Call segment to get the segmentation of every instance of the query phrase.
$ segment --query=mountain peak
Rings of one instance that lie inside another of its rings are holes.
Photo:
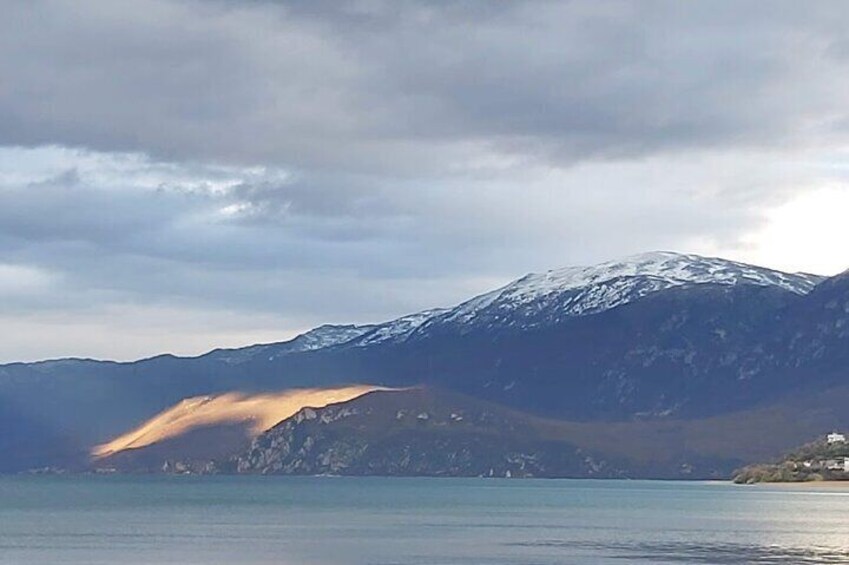
[[[530,273],[500,288],[475,297],[453,308],[425,310],[379,324],[365,325],[323,325],[284,343],[266,345],[228,352],[225,361],[238,363],[261,354],[273,358],[294,353],[340,346],[372,346],[382,342],[402,342],[413,336],[420,338],[434,331],[465,334],[475,328],[520,330],[557,324],[570,317],[594,314],[629,303],[656,292],[691,284],[748,285],[777,287],[796,294],[808,294],[823,278],[818,276],[800,273],[791,274],[719,258],[667,251],[652,251],[594,265],[559,268],[540,273]]]
[[[823,277],[799,273],[792,274],[719,258],[665,251],[655,251],[631,256],[615,261],[610,261],[587,267],[567,267],[538,274],[532,273],[501,289],[503,291],[522,289],[534,294],[565,290],[603,283],[625,277],[642,277],[666,282],[670,286],[695,283],[731,284],[752,284],[762,286],[776,286],[798,294],[807,294]]]
[[[735,285],[742,284],[780,288],[799,295],[808,294],[822,279],[819,275],[791,274],[724,259],[665,251],[654,251],[585,267],[568,267],[550,270],[542,273],[531,273],[500,288],[473,298],[450,311],[421,325],[423,331],[450,324],[464,332],[476,327],[524,329],[558,323],[569,317],[591,314],[611,309],[659,291],[681,286],[695,284]]]

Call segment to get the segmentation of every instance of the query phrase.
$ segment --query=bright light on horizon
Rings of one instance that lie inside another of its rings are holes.
[[[765,212],[766,225],[760,230],[742,239],[748,251],[743,254],[746,261],[775,269],[790,272],[807,272],[829,276],[838,274],[849,268],[849,255],[842,252],[849,240],[849,185],[831,185],[800,194],[790,201]]]

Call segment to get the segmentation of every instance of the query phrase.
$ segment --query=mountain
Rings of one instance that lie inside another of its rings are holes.
[[[822,481],[849,481],[849,447],[844,434],[831,433],[827,435],[821,434],[817,440],[808,443],[782,456],[780,461],[750,465],[736,471],[733,480],[739,484],[753,484],[763,482],[776,483]]]
[[[271,393],[250,395],[234,392],[186,399],[154,416],[137,427],[105,443],[93,447],[90,452],[95,466],[103,468],[118,468],[148,472],[158,470],[169,455],[208,461],[229,455],[257,436],[306,407],[321,408],[331,404],[349,401],[382,388],[362,385],[321,389],[295,389]]]
[[[380,324],[356,326],[324,325],[299,336],[288,342],[230,350],[217,350],[209,355],[239,363],[255,355],[280,355],[344,345],[361,347],[387,342],[399,343],[410,339],[419,340],[438,333],[466,334],[481,330],[515,332],[556,325],[571,317],[599,313],[640,299],[655,292],[695,284],[714,284],[727,286],[746,285],[778,288],[800,295],[808,294],[824,277],[803,273],[786,273],[722,259],[668,252],[651,252],[589,267],[569,267],[541,273],[531,273],[500,288],[475,297],[453,308],[436,308],[412,314]]]
[[[320,326],[285,342],[256,345],[242,348],[230,349],[217,349],[203,356],[208,359],[234,365],[246,362],[256,357],[264,357],[270,360],[290,354],[321,349],[348,342],[379,328],[380,325],[328,325]]]
[[[109,441],[187,398],[230,393],[254,394],[306,387],[331,387],[354,383],[396,387],[427,385],[505,407],[533,417],[608,425],[631,421],[695,421],[740,411],[842,384],[849,359],[849,278],[845,275],[826,280],[814,275],[783,273],[724,260],[660,252],[586,268],[568,268],[525,277],[452,308],[425,311],[380,324],[361,326],[322,326],[286,342],[215,351],[192,359],[165,355],[130,363],[84,360],[65,360],[0,366],[0,403],[46,437],[63,437],[73,445],[89,447]],[[13,463],[16,456],[11,450],[0,457]],[[43,448],[46,459],[60,450]],[[38,441],[27,449],[38,451]]]
[[[256,358],[271,360],[291,354],[328,348],[344,344],[354,346],[366,346],[392,340],[401,340],[431,318],[440,315],[445,309],[429,309],[380,324],[354,325],[323,325],[299,335],[288,341],[276,343],[255,345],[241,348],[217,349],[202,356],[204,358],[233,365],[244,363]]]
[[[434,319],[438,318],[448,310],[437,308],[427,310],[399,318],[395,320],[374,326],[362,335],[343,344],[358,347],[370,346],[386,342],[398,342],[406,340],[423,325]]]
[[[540,418],[504,408],[500,405],[441,390],[419,388],[402,391],[369,393],[349,402],[303,410],[257,437],[241,453],[208,467],[214,471],[256,474],[296,474],[554,477],[639,478],[728,478],[740,464],[770,457],[812,435],[849,424],[844,408],[849,398],[847,386],[722,416],[690,421],[636,421],[615,423],[587,422],[580,423]]]
[[[800,295],[808,294],[823,278],[819,276],[801,273],[790,274],[721,259],[666,252],[653,252],[630,257],[620,261],[609,262],[590,267],[570,267],[539,274],[529,274],[501,288],[476,297],[423,323],[412,336],[416,338],[439,332],[465,334],[480,330],[525,331],[531,329],[556,325],[571,317],[598,313],[633,302],[656,292],[689,285],[708,284],[728,286],[747,285],[778,288]]]
[[[367,395],[358,402],[343,403],[316,410],[308,408],[282,422],[253,441],[247,450],[230,461],[231,469],[222,464],[223,469],[243,473],[276,474],[329,474],[427,476],[615,476],[616,471],[560,438],[548,437],[539,429],[533,418],[466,397],[431,390],[417,389],[406,391]]]
[[[22,470],[42,468],[58,463],[64,466],[81,464],[85,459],[85,446],[77,444],[73,438],[46,424],[27,412],[19,410],[11,403],[0,397],[0,473],[17,472]]]
[[[830,378],[834,382],[840,382],[846,379],[849,369],[849,297],[849,271],[823,282],[814,289],[804,302],[796,305],[790,315],[793,319],[793,323],[782,326],[778,353],[786,358],[787,368],[807,367],[809,372],[816,378]]]
[[[744,407],[805,384],[786,374],[789,368],[782,364],[781,340],[775,334],[786,322],[790,306],[806,298],[778,288],[753,286],[695,285],[670,289],[598,314],[570,318],[556,326],[511,333],[480,330],[473,333],[453,335],[435,334],[424,340],[414,340],[367,349],[341,347],[288,360],[280,370],[302,377],[327,378],[343,368],[346,377],[356,382],[376,382],[394,387],[427,383],[550,417],[584,420],[706,416]]]
[[[795,396],[757,407],[707,418],[688,420],[644,420],[612,422],[574,422],[539,417],[454,392],[430,387],[374,392],[322,407],[306,407],[261,434],[249,437],[235,427],[213,426],[195,429],[184,435],[95,461],[94,469],[130,472],[376,475],[589,477],[717,479],[730,477],[732,472],[746,463],[771,459],[790,447],[828,430],[849,428],[849,385]]]

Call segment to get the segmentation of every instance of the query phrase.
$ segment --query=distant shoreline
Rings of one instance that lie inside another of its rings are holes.
[[[749,484],[742,484],[739,486],[756,487],[766,487],[770,486],[789,487],[796,487],[811,488],[818,487],[849,490],[849,480],[827,480],[815,481],[781,481],[769,482],[765,481]]]

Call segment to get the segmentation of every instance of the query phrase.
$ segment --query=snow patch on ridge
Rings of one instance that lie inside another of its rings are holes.
[[[749,284],[761,286],[776,286],[798,294],[806,294],[823,279],[819,276],[801,273],[789,274],[722,259],[666,252],[652,252],[588,267],[570,267],[529,274],[503,287],[472,299],[455,308],[443,321],[462,323],[470,322],[481,310],[500,305],[516,309],[565,292],[583,290],[565,304],[560,312],[578,315],[606,310],[660,290],[690,284]]]
[[[570,317],[597,313],[629,303],[656,292],[685,285],[703,284],[775,286],[798,294],[806,294],[824,279],[820,276],[801,273],[791,274],[722,259],[666,252],[652,252],[588,267],[570,267],[527,275],[503,287],[473,298],[442,314],[432,317],[409,336],[419,339],[434,333],[465,334],[479,328],[516,331],[557,324]]]
[[[391,340],[397,340],[405,337],[430,319],[439,316],[448,311],[447,309],[430,309],[399,318],[395,320],[382,324],[376,326],[371,330],[364,334],[360,339],[356,339],[352,345],[359,346],[371,345]]]
[[[283,343],[256,346],[240,350],[230,350],[225,362],[238,363],[260,354],[267,355],[269,360],[293,353],[339,346],[364,347],[386,342],[399,342],[421,338],[434,332],[467,333],[477,328],[520,330],[560,323],[570,317],[593,314],[614,308],[666,289],[694,284],[702,284],[774,286],[800,295],[809,293],[824,277],[803,273],[787,273],[722,259],[670,252],[651,252],[587,267],[569,267],[529,274],[503,287],[473,298],[451,309],[432,309],[412,314],[380,324],[356,326],[324,325]]]

